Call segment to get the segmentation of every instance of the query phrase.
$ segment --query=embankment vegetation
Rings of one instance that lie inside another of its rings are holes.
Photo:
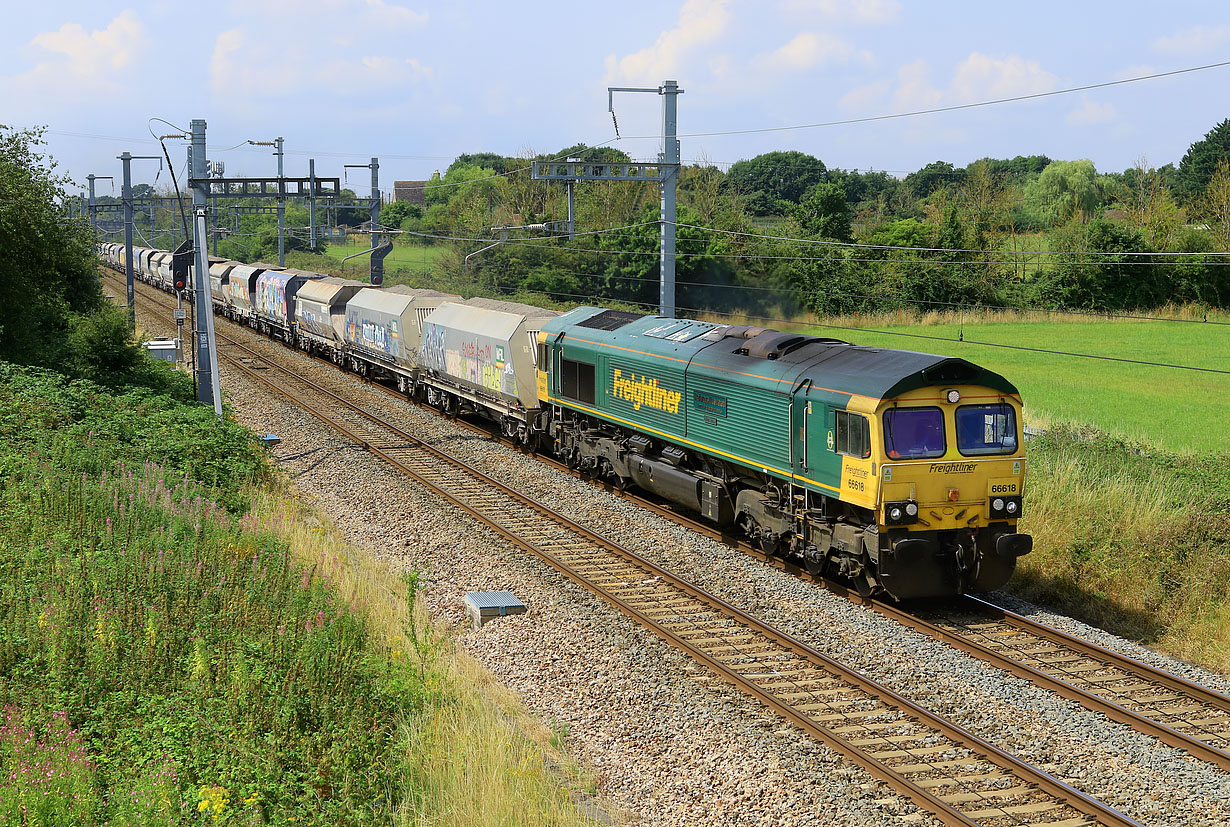
[[[419,591],[420,573],[391,571],[342,543],[328,522],[299,502],[248,431],[192,403],[189,379],[142,354],[123,314],[107,306],[96,279],[97,264],[88,227],[65,212],[63,185],[37,151],[37,134],[0,129],[0,295],[7,307],[30,306],[31,316],[7,314],[0,329],[0,825],[159,825],[218,824],[409,825],[582,824],[573,794],[592,793],[593,784],[559,749],[557,740],[428,622]]]
[[[1021,560],[1021,569],[1008,588],[1012,592],[1120,634],[1157,646],[1230,675],[1230,452],[1178,454],[1150,444],[1124,441],[1094,430],[1054,427],[1028,445],[1029,468],[1024,525],[1035,537],[1035,552]]]
[[[418,574],[400,576],[341,546],[331,530],[271,479],[266,459],[245,430],[216,420],[208,408],[188,406],[143,389],[118,394],[47,371],[0,364],[0,709],[0,821],[16,824],[140,824],[235,823],[321,824],[496,823],[512,812],[523,823],[573,824],[583,821],[546,762],[546,748],[528,739],[512,718],[492,714],[488,698],[465,683],[479,673],[430,627],[415,600]],[[575,788],[587,785],[582,774],[572,773]]]

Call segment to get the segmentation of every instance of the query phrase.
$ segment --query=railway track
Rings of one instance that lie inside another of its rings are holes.
[[[812,575],[803,568],[763,551],[671,507],[604,485],[611,493],[627,498],[679,524],[736,547],[758,559],[814,583],[931,638],[960,649],[973,656],[1210,763],[1230,771],[1230,697],[1150,665],[970,595],[931,609],[906,609],[891,602],[865,599],[841,584]]]
[[[970,595],[931,609],[909,610],[890,602],[866,599],[839,583],[814,576],[801,567],[769,554],[671,507],[604,484],[611,493],[628,498],[666,518],[735,547],[771,565],[808,580],[899,623],[1080,704],[1226,770],[1230,770],[1230,700],[1229,696]]]
[[[219,356],[250,379],[268,387],[470,515],[515,546],[533,554],[719,676],[862,767],[947,825],[1005,825],[1136,825],[1134,821],[833,660],[552,509],[479,472],[220,331]]]

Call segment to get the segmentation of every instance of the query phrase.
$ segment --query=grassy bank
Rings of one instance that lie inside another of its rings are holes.
[[[415,613],[416,578],[395,575],[339,545],[333,533],[272,480],[261,454],[241,428],[217,423],[208,409],[184,406],[140,390],[116,395],[48,373],[0,365],[0,761],[0,824],[574,824],[583,821],[546,761],[551,748],[526,737],[510,716],[494,715],[488,696],[468,686],[472,668]]]
[[[1025,598],[1053,606],[1093,624],[1154,645],[1230,674],[1230,454],[1184,456],[1141,444],[1132,444],[1094,431],[1059,428],[1029,444],[1030,476],[1028,481],[1024,527],[1035,536],[1035,551],[1021,560],[1021,571],[1008,587]]]

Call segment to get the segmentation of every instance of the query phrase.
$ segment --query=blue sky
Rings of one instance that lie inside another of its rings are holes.
[[[89,173],[119,176],[118,153],[155,154],[146,121],[155,116],[185,127],[194,116],[208,120],[211,159],[226,161],[228,174],[263,175],[277,171],[268,150],[232,147],[248,139],[286,138],[287,174],[306,175],[307,157],[316,157],[318,175],[342,175],[341,165],[380,156],[382,181],[426,177],[462,152],[551,152],[579,141],[594,145],[614,139],[606,86],[656,86],[667,77],[680,81],[679,124],[684,159],[723,165],[773,149],[804,151],[836,167],[908,172],[938,158],[962,165],[980,157],[1043,153],[1057,159],[1091,158],[1101,171],[1126,169],[1142,157],[1155,165],[1178,161],[1189,145],[1230,114],[1230,67],[1034,101],[899,120],[761,134],[687,137],[687,133],[758,129],[864,117],[1034,93],[1230,60],[1230,5],[1211,2],[958,2],[954,0],[697,0],[608,4],[377,0],[216,0],[208,5],[160,1],[119,4],[53,1],[28,5],[0,31],[0,122],[15,126],[47,125],[52,156],[78,181]],[[623,139],[613,143],[638,159],[655,156],[661,115],[657,95],[616,95],[616,110]],[[366,187],[365,170],[349,175],[350,186]],[[153,179],[152,167],[137,167],[136,181]],[[181,165],[185,150],[175,145],[171,157]]]

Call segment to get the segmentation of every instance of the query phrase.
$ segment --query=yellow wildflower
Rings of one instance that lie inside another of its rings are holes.
[[[198,812],[211,814],[213,821],[217,822],[230,801],[228,792],[225,788],[218,786],[200,788],[199,795]]]

